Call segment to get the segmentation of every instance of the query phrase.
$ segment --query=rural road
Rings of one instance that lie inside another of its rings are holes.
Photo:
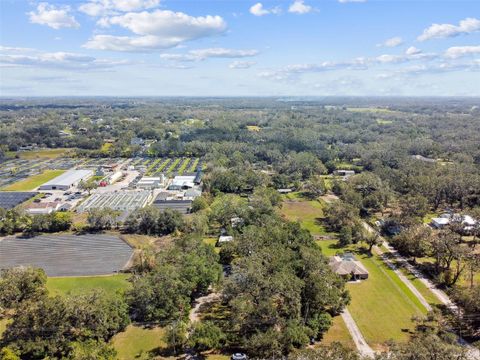
[[[359,353],[363,356],[366,356],[374,359],[375,353],[372,348],[368,345],[363,336],[347,308],[345,308],[341,315],[349,332],[350,333]]]

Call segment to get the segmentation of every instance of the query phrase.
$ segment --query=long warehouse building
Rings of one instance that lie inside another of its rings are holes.
[[[64,190],[62,191],[68,190],[73,187],[78,185],[81,181],[85,181],[89,179],[89,178],[93,176],[93,170],[69,170],[61,175],[43,184],[39,188],[39,190]]]

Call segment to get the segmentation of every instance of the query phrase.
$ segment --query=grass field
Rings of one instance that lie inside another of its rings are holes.
[[[369,344],[374,348],[382,348],[383,343],[391,339],[402,341],[408,340],[409,333],[413,328],[412,315],[426,315],[426,310],[414,295],[391,269],[377,256],[369,256],[365,254],[356,254],[357,257],[369,271],[369,278],[359,283],[347,283],[352,298],[351,303],[348,307],[360,330]],[[339,250],[335,248],[335,241],[317,241],[326,256],[332,255]],[[334,331],[332,337],[338,336],[342,339],[342,332],[335,335]],[[359,250],[351,246],[348,250]]]
[[[385,125],[392,124],[393,122],[392,120],[376,119],[377,124],[381,125]]]
[[[354,350],[356,349],[355,344],[352,339],[348,330],[341,316],[337,316],[333,318],[332,326],[324,335],[322,340],[319,344],[324,346],[329,345],[335,342],[339,342],[346,347]]]
[[[129,274],[116,274],[118,275],[89,277],[70,277],[48,278],[47,283],[47,289],[51,295],[61,295],[70,293],[73,294],[80,294],[87,291],[99,288],[110,294],[114,294],[118,291],[126,290],[131,284],[128,282]]]
[[[281,210],[280,209],[281,214],[291,221],[300,221],[302,228],[309,230],[314,235],[327,235],[328,233],[321,221],[323,214],[323,203],[319,201],[299,201],[296,200],[292,201],[287,201],[283,202]],[[296,195],[293,193],[288,196],[293,199]]]
[[[164,329],[160,327],[147,328],[145,327],[130,325],[125,331],[114,336],[111,342],[117,351],[119,360],[131,360],[159,349],[165,348],[165,343],[163,339],[164,335]]]
[[[102,153],[107,153],[111,148],[113,145],[112,143],[106,142],[108,143],[104,143],[101,147],[100,151],[104,152]]]
[[[2,190],[7,191],[28,191],[33,190],[41,185],[46,182],[64,173],[64,170],[47,170],[42,173],[37,175],[34,175],[25,179],[12,184],[8,186],[3,188]]]
[[[248,127],[247,125],[247,130],[251,132],[260,132],[261,130],[262,129],[258,126],[254,125],[249,125]]]
[[[7,323],[8,325],[8,320],[6,319],[1,319],[0,322],[0,338],[1,338],[6,329]]]
[[[28,151],[17,152],[16,154],[18,155],[20,159],[54,159],[65,155],[65,153],[71,149],[59,148],[57,149],[43,149]]]

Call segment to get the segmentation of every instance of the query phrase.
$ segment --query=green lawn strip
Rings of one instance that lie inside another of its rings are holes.
[[[190,162],[192,160],[189,158],[185,158],[187,159],[184,159],[178,171],[178,174],[181,175],[185,172],[185,170]]]
[[[166,347],[164,339],[164,329],[160,327],[147,327],[135,325],[129,325],[124,332],[117,334],[112,338],[111,342],[117,352],[117,360],[131,360],[159,349],[162,349]]]
[[[65,172],[65,170],[45,170],[43,173],[31,176],[23,180],[14,183],[1,189],[4,191],[29,191],[33,190],[46,182],[55,178]]]
[[[406,269],[402,267],[399,267],[400,271],[408,278],[419,292],[420,292],[427,302],[433,306],[437,305],[441,305],[443,304],[430,290],[423,282],[414,275],[411,273]]]
[[[188,172],[195,172],[197,168],[198,164],[200,160],[199,158],[195,158],[191,164],[189,168]]]
[[[337,316],[332,319],[332,325],[329,329],[324,335],[319,345],[323,346],[327,346],[335,342],[339,342],[344,346],[350,349],[355,350],[356,348],[355,344],[341,316]]]
[[[168,173],[174,172],[173,171],[177,166],[181,160],[181,158],[176,158],[171,164],[168,169],[167,172]]]
[[[376,256],[356,255],[369,272],[369,278],[359,283],[348,283],[347,286],[350,292],[352,300],[348,307],[359,328],[369,344],[374,347],[378,347],[390,339],[401,341],[408,341],[409,331],[413,330],[412,315],[425,315],[426,311],[418,300],[392,270],[385,265],[381,259]]]
[[[165,168],[171,161],[171,160],[172,159],[168,158],[164,160],[162,164],[161,164],[157,170],[157,174],[159,172],[162,172]]]
[[[118,291],[123,291],[129,288],[130,284],[128,281],[130,275],[126,274],[115,274],[117,275],[103,276],[81,277],[49,277],[47,281],[47,289],[51,295],[61,295],[70,293],[73,294],[80,294],[95,289],[102,289],[109,294],[114,294]]]
[[[72,149],[66,148],[57,148],[55,149],[43,149],[28,151],[17,152],[16,154],[18,154],[20,159],[36,159],[40,158],[47,159],[52,159],[57,158],[61,156],[64,156],[67,151]]]
[[[151,159],[147,158],[149,159],[144,160],[142,163],[142,165],[148,167],[148,165],[151,161]]]
[[[160,157],[159,159],[155,159],[150,165],[147,169],[146,172],[147,175],[151,175],[153,174],[153,170],[161,160]]]

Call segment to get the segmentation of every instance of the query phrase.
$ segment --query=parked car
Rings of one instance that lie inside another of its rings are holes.
[[[247,358],[246,354],[242,353],[234,353],[233,355],[232,353],[231,360],[247,360]]]

